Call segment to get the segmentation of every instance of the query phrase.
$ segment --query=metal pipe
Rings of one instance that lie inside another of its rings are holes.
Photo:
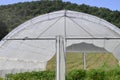
[[[58,35],[56,38],[56,80],[60,80],[60,37]]]
[[[68,40],[113,40],[118,39],[119,41],[120,38],[65,38]]]
[[[12,38],[8,39],[10,38],[6,39],[1,39],[4,40],[56,40],[56,38],[29,38],[25,37],[27,38]]]
[[[86,70],[86,54],[87,53],[83,52],[83,69]]]
[[[67,40],[119,40],[120,38],[64,38]],[[11,38],[5,39],[5,38],[1,40],[56,40],[56,38],[29,38],[25,37],[27,38]]]

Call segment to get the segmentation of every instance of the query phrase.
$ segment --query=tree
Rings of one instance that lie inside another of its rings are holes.
[[[0,41],[8,32],[7,27],[1,20],[0,23]]]
[[[54,11],[63,10],[63,9],[77,11],[86,13],[94,15],[104,19],[119,27],[120,29],[120,11],[112,11],[106,8],[90,7],[92,6],[86,5],[85,4],[79,5],[74,3],[68,2],[63,2],[63,0],[33,0],[35,1],[20,3],[13,4],[8,5],[4,5],[0,6],[0,20],[1,20],[7,25],[5,26],[9,26],[7,30],[11,31],[14,28],[26,21],[30,19],[39,15],[46,14],[44,13],[49,13]]]

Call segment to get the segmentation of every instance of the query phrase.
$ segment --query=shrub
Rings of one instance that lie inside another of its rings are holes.
[[[120,68],[116,68],[116,69],[109,70],[107,71],[103,69],[93,69],[88,71],[84,70],[73,70],[67,73],[66,78],[66,80],[120,80]],[[55,71],[42,71],[38,72],[27,72],[23,73],[9,74],[7,75],[5,80],[55,80]],[[0,80],[4,80],[2,79],[0,79]]]
[[[89,78],[93,80],[106,80],[105,77],[106,77],[105,72],[104,70],[98,69],[100,70],[96,69],[93,69],[89,71],[88,74]]]
[[[39,72],[31,72],[19,73],[13,74],[9,74],[6,76],[6,80],[54,80],[55,76],[55,72],[53,71],[41,71]]]
[[[120,80],[120,69],[116,69],[118,68],[111,70],[106,72],[107,76],[106,76],[108,80]]]
[[[68,80],[84,80],[86,75],[86,71],[84,70],[73,70],[67,74],[70,76],[66,78],[70,79]]]

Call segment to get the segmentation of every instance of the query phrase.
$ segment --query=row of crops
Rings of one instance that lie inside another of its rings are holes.
[[[108,70],[98,69],[84,70],[80,69],[82,70],[74,70],[67,72],[66,76],[66,80],[120,80],[120,69],[118,68],[116,69]],[[21,73],[17,73],[13,75],[14,74],[10,74],[6,75],[6,79],[4,80],[55,80],[55,71],[42,71],[38,72],[29,72]]]

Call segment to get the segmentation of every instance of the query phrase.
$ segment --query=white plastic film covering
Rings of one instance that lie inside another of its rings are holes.
[[[28,40],[5,40],[8,39],[14,39],[33,38],[55,38],[59,35],[64,37],[67,38],[90,38],[92,39],[74,40],[67,40],[67,49],[68,53],[70,51],[76,52],[74,51],[82,51],[80,52],[87,51],[95,52],[97,51],[110,52],[114,54],[118,61],[120,61],[120,40],[118,39],[114,39],[107,40],[105,39],[97,40],[91,38],[120,38],[120,29],[108,22],[98,17],[83,13],[74,11],[65,10],[61,10],[61,11],[52,12],[44,15],[41,15],[32,19],[29,20],[17,27],[12,31],[5,37],[3,39],[0,43],[0,70],[1,70],[3,74],[5,70],[9,72],[20,72],[20,70],[26,71],[33,70],[45,69],[47,61],[51,59],[56,52],[56,41],[54,40]],[[80,47],[84,46],[83,47],[83,48]],[[89,47],[90,45],[90,49]]]

